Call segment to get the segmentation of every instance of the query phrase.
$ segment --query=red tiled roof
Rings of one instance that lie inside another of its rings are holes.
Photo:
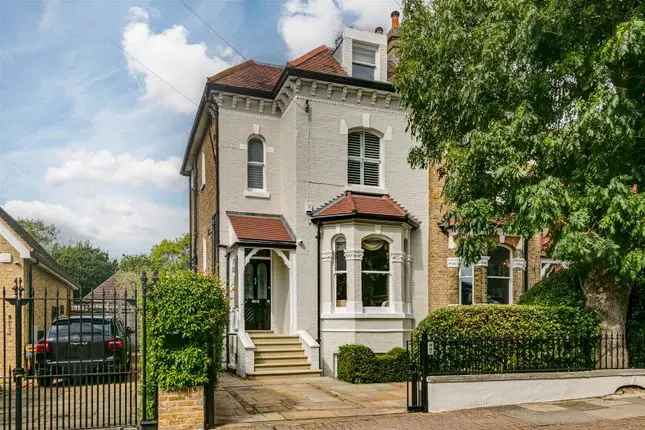
[[[288,62],[288,66],[290,67],[324,73],[334,74],[343,76],[347,76],[345,71],[332,55],[332,50],[328,47],[323,45],[295,59]]]
[[[244,88],[267,91],[272,91],[278,81],[283,68],[279,66],[257,63],[253,60],[249,60],[225,70],[208,78],[208,83],[216,83],[236,87]]]
[[[239,241],[245,242],[250,241],[295,243],[295,240],[286,222],[282,216],[276,215],[256,214],[232,212],[226,212]]]
[[[366,194],[347,191],[347,192],[333,200],[313,213],[313,218],[338,217],[344,216],[383,217],[397,219],[410,222],[416,226],[417,222],[407,211],[388,195],[382,195]]]
[[[273,92],[285,67],[258,63],[252,60],[248,60],[209,77],[208,82],[240,88]],[[321,46],[287,63],[288,67],[329,74],[347,76],[346,72],[333,56],[331,49],[326,46]]]

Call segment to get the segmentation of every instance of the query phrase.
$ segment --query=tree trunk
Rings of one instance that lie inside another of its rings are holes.
[[[596,311],[600,318],[600,323],[603,334],[600,345],[597,364],[597,368],[621,368],[628,367],[628,359],[626,337],[626,323],[631,287],[618,284],[613,276],[604,269],[593,269],[583,282],[582,286],[585,296],[587,309]]]

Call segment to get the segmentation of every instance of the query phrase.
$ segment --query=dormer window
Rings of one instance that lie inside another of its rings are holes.
[[[352,76],[356,78],[370,80],[375,80],[376,68],[376,47],[354,42],[352,46]]]

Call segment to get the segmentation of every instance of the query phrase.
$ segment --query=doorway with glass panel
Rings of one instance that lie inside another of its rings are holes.
[[[271,260],[270,251],[261,251],[251,258],[245,269],[244,293],[245,326],[246,330],[271,330]]]

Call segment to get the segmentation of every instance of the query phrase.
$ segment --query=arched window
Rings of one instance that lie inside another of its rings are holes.
[[[264,170],[265,166],[264,153],[264,143],[260,138],[254,137],[249,140],[247,148],[247,188],[250,190],[264,190],[265,175]]]
[[[472,265],[465,266],[460,266],[459,278],[460,292],[459,291],[460,296],[459,300],[461,305],[469,305],[473,304],[474,278],[474,274]]]
[[[336,303],[336,307],[345,307],[347,299],[347,271],[345,254],[346,242],[343,237],[338,237],[334,243],[334,260],[333,264],[335,289]]]
[[[374,134],[363,130],[350,132],[348,136],[348,155],[347,178],[348,184],[352,184],[370,186],[380,186],[380,166],[381,162],[380,151],[380,138]]]
[[[487,273],[487,289],[488,303],[497,304],[509,304],[511,296],[511,255],[510,250],[501,246],[499,246],[490,252]]]
[[[362,301],[364,307],[384,307],[389,305],[389,280],[390,272],[389,245],[386,241],[379,239],[367,239],[362,242],[363,255],[362,264]]]

